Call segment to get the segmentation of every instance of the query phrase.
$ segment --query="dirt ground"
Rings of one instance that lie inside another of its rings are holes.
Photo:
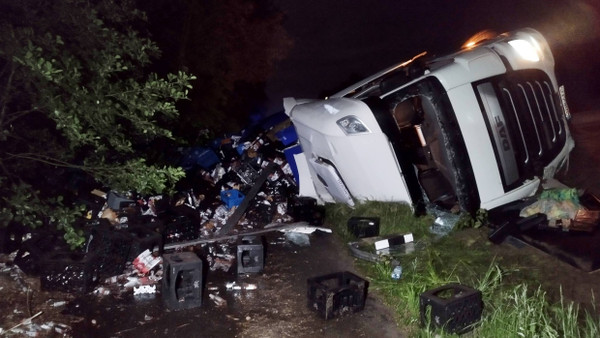
[[[165,337],[311,337],[316,335],[326,337],[402,337],[401,333],[395,323],[394,315],[373,292],[369,292],[364,310],[356,313],[325,321],[307,306],[307,278],[345,270],[354,271],[353,260],[348,251],[332,234],[316,233],[310,236],[310,246],[299,246],[284,240],[281,233],[275,232],[266,236],[266,254],[264,270],[260,274],[238,275],[232,271],[208,272],[202,305],[193,309],[178,311],[167,310],[160,294],[138,297],[112,289],[108,295],[92,294],[81,296],[58,292],[45,292],[40,290],[38,278],[26,276],[10,264],[10,256],[0,256],[0,307],[3,313],[0,322],[1,333],[12,336],[136,337],[146,336]],[[529,246],[502,243],[491,247],[495,254],[526,264],[531,273],[542,276],[544,287],[552,298],[557,298],[561,288],[565,298],[590,308],[594,295],[600,294],[600,272],[587,273]],[[560,177],[561,181],[572,187],[585,188],[600,196],[600,144],[596,139],[596,133],[600,128],[600,112],[574,113],[571,128],[577,144],[571,156],[568,172]],[[257,290],[227,290],[226,283],[234,281],[241,285],[255,285]],[[223,298],[227,303],[219,306],[211,298],[211,294]],[[32,325],[23,321],[35,315]],[[600,306],[600,297],[595,296],[596,307]],[[22,324],[10,332],[5,331],[18,324]]]

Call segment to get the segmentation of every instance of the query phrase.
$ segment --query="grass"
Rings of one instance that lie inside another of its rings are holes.
[[[376,263],[358,260],[358,268],[370,282],[369,290],[377,292],[395,312],[401,329],[410,337],[441,337],[454,336],[433,325],[421,325],[419,295],[430,289],[454,282],[472,287],[482,292],[484,307],[481,319],[465,337],[600,337],[600,321],[595,312],[581,310],[578,304],[566,301],[561,293],[558,302],[551,302],[541,286],[533,287],[529,285],[540,285],[540,277],[530,273],[526,265],[492,256],[485,229],[474,229],[456,230],[443,237],[434,235],[428,230],[434,220],[433,216],[414,217],[408,206],[396,203],[367,202],[357,205],[354,209],[338,204],[327,206],[327,220],[344,241],[348,242],[356,240],[347,228],[347,220],[353,216],[380,217],[380,236],[412,233],[418,245],[414,252],[407,254],[384,256]],[[391,279],[391,271],[398,264],[404,268],[400,281]]]

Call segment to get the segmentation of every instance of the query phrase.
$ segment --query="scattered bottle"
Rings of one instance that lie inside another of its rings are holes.
[[[401,278],[402,274],[402,266],[398,265],[397,265],[393,270],[391,274],[391,278],[395,280],[399,280]]]

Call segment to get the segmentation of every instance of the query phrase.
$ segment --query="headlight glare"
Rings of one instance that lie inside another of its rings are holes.
[[[534,62],[538,62],[540,59],[538,51],[539,48],[537,48],[531,42],[521,39],[513,40],[508,42],[511,47],[516,51],[519,56],[525,60]]]

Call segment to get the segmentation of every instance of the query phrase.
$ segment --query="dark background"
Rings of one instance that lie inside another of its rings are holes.
[[[282,110],[282,98],[289,96],[300,98],[316,98],[333,93],[347,85],[396,63],[404,61],[423,51],[439,55],[457,50],[471,35],[486,29],[500,33],[524,27],[531,27],[540,31],[547,39],[555,57],[558,82],[565,85],[570,106],[574,112],[596,108],[599,102],[600,81],[597,76],[600,72],[600,1],[548,0],[459,1],[430,0],[416,1],[382,0],[373,1],[353,0],[272,0],[285,15],[284,26],[294,41],[294,46],[286,59],[279,63],[276,72],[267,83],[267,114]]]

